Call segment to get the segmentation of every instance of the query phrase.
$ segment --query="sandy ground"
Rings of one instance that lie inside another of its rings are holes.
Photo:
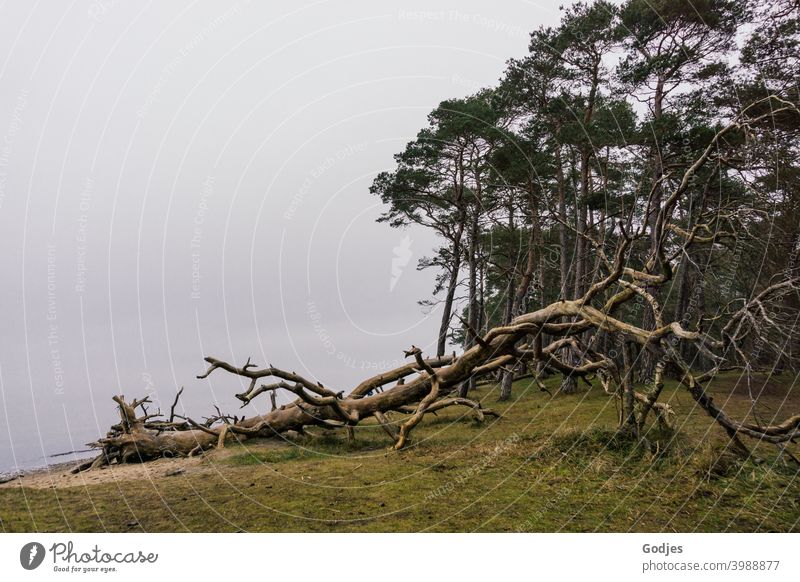
[[[27,471],[20,476],[0,485],[0,489],[22,487],[39,489],[76,487],[121,481],[158,479],[178,475],[216,472],[215,462],[234,454],[242,454],[242,448],[236,447],[213,450],[201,456],[186,458],[164,458],[142,464],[112,465],[75,474],[70,473],[71,469],[76,466],[78,462],[61,463]],[[248,448],[255,450],[285,446],[284,443],[267,440],[258,442],[248,443]]]

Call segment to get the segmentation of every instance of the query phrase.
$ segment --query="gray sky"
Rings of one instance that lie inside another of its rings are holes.
[[[427,113],[443,99],[466,95],[497,80],[508,58],[525,54],[529,30],[558,21],[558,2],[507,0],[496,2],[430,0],[413,2],[325,1],[220,2],[10,1],[0,8],[0,229],[2,233],[0,318],[0,470],[41,463],[42,456],[76,448],[104,433],[117,416],[110,396],[151,397],[167,410],[178,385],[187,387],[182,402],[192,417],[207,415],[215,402],[225,411],[238,412],[238,381],[219,372],[208,381],[194,379],[204,368],[203,356],[280,365],[346,390],[362,378],[394,365],[412,343],[431,349],[437,332],[438,312],[427,316],[416,303],[430,294],[434,273],[415,271],[416,262],[435,244],[429,232],[399,231],[374,222],[382,208],[367,190],[375,173],[392,167],[392,156],[425,125]],[[267,398],[245,409],[250,416],[268,407]]]

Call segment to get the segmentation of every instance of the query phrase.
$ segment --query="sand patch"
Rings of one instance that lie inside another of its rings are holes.
[[[75,474],[70,473],[76,462],[55,464],[47,467],[26,471],[20,476],[7,482],[0,484],[0,489],[21,487],[38,489],[80,487],[115,482],[153,480],[167,478],[179,478],[191,475],[215,473],[221,469],[216,464],[234,455],[240,455],[249,450],[255,452],[288,447],[285,442],[270,440],[260,440],[244,445],[212,450],[201,456],[186,458],[163,458],[140,464],[112,465]]]

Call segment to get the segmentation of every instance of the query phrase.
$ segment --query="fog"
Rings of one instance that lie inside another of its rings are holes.
[[[392,168],[393,156],[425,125],[427,113],[443,99],[467,95],[498,80],[508,58],[525,54],[529,32],[540,24],[554,24],[559,19],[558,2],[503,1],[333,2],[145,2],[48,0],[4,3],[0,20],[0,230],[3,242],[0,311],[0,471],[41,465],[47,455],[78,449],[103,434],[118,417],[111,396],[152,397],[152,409],[167,411],[178,387],[186,386],[179,410],[199,419],[213,412],[213,404],[230,413],[253,415],[269,407],[268,397],[239,411],[237,379],[221,372],[199,381],[206,354],[236,362],[273,363],[346,391],[364,377],[395,364],[411,344],[435,350],[439,311],[426,312],[416,303],[431,296],[434,272],[416,270],[417,261],[436,245],[432,234],[418,229],[399,230],[374,222],[383,209],[368,187],[376,173]]]

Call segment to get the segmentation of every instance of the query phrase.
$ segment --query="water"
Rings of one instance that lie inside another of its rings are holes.
[[[83,460],[90,458],[98,454],[97,450],[89,449],[64,452],[48,456],[21,459],[11,465],[5,465],[0,471],[0,480],[13,475],[24,474],[30,471],[67,463],[76,465]]]

